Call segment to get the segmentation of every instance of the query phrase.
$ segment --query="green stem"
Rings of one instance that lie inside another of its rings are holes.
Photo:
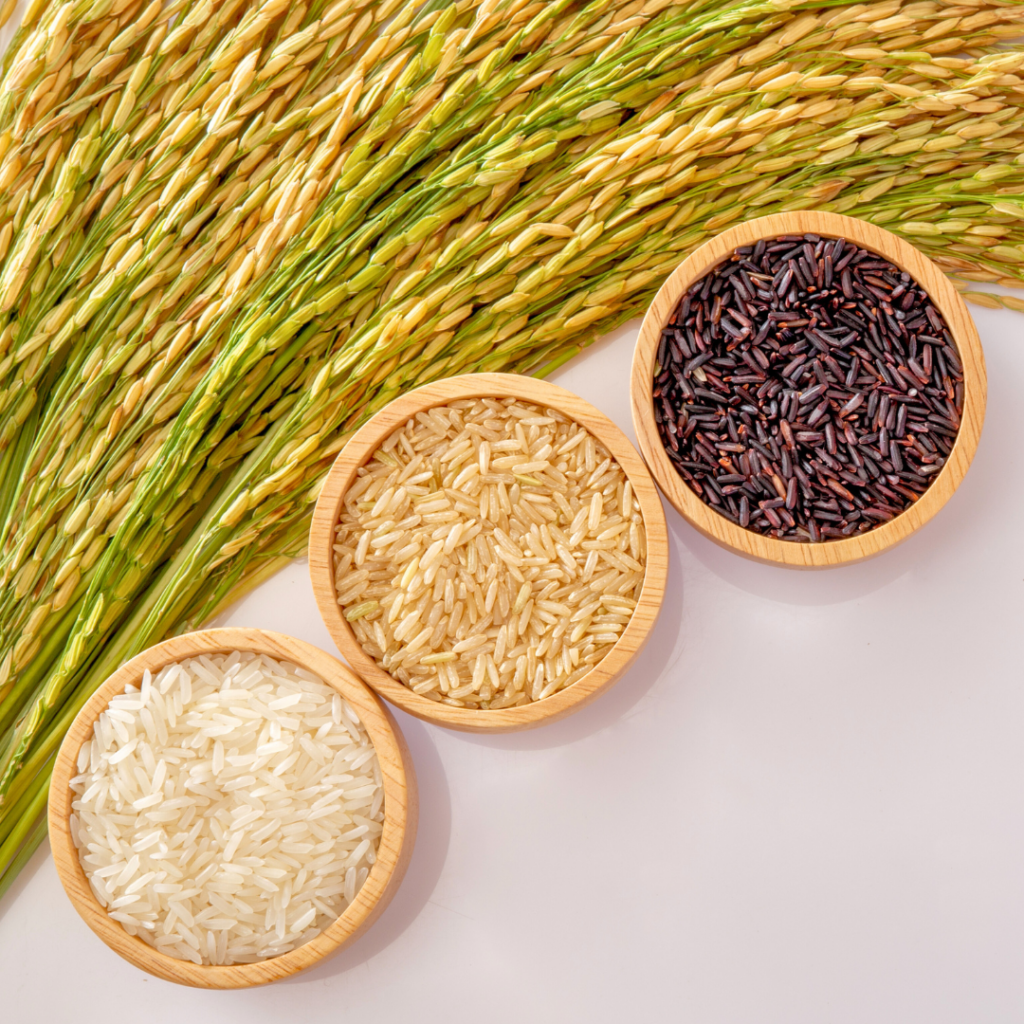
[[[1,901],[21,871],[47,836],[48,827],[46,816],[44,812],[16,855],[0,876],[0,899]]]
[[[45,761],[39,771],[32,775],[27,775],[31,783],[12,806],[0,817],[0,844],[6,841],[13,832],[18,821],[22,820],[30,812],[32,803],[37,799],[40,788],[46,789],[48,786],[53,757]]]
[[[46,833],[46,811],[48,795],[49,770],[34,787],[34,794],[14,827],[0,846],[0,897],[20,868],[32,853]]]

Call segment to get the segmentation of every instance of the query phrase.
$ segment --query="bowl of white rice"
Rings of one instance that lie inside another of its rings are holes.
[[[49,795],[49,837],[59,877],[78,913],[109,947],[139,968],[166,980],[204,988],[238,988],[268,983],[305,970],[353,940],[386,906],[403,876],[416,834],[416,784],[407,748],[393,717],[360,679],[337,659],[302,641],[269,631],[231,628],[193,632],[156,645],[126,663],[101,686],[75,719],[57,755]]]
[[[310,578],[321,615],[341,653],[375,691],[410,714],[464,731],[511,731],[536,727],[577,710],[616,682],[644,644],[660,611],[667,577],[667,532],[659,494],[642,459],[619,428],[591,404],[551,383],[513,374],[474,374],[443,379],[400,396],[366,422],[348,441],[325,480],[311,524],[309,548]]]

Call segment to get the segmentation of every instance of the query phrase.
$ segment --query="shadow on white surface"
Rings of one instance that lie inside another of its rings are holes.
[[[691,555],[712,574],[727,583],[749,594],[785,604],[811,606],[842,604],[886,588],[906,573],[922,556],[919,551],[905,551],[910,546],[914,546],[915,536],[899,547],[863,562],[841,567],[816,570],[802,570],[759,563],[717,545],[673,513],[676,522],[672,525]]]

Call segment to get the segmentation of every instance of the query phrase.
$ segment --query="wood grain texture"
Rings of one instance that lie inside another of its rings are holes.
[[[377,693],[412,715],[453,729],[475,732],[506,732],[532,728],[563,717],[583,706],[616,681],[645,643],[661,607],[666,583],[668,547],[665,518],[657,490],[641,458],[620,429],[593,406],[560,387],[533,378],[509,374],[478,374],[453,377],[433,383],[401,396],[368,421],[351,439],[341,452],[325,482],[313,516],[309,544],[310,575],[318,607],[331,636],[346,659]],[[630,480],[645,522],[648,556],[642,592],[628,626],[602,660],[588,673],[567,688],[539,701],[504,710],[462,709],[436,702],[417,694],[386,672],[363,650],[337,602],[334,580],[333,541],[345,494],[358,472],[388,435],[406,423],[415,413],[456,400],[477,397],[512,397],[559,410],[586,428],[608,448]]]
[[[704,535],[728,549],[762,562],[796,568],[813,569],[839,566],[872,557],[903,541],[931,519],[959,486],[974,456],[984,421],[987,385],[981,341],[964,302],[942,271],[929,259],[900,237],[864,221],[830,213],[803,211],[756,218],[725,231],[695,250],[668,278],[649,307],[642,324],[633,359],[631,389],[632,414],[640,449],[656,482],[673,506]],[[807,233],[846,239],[885,258],[907,272],[926,290],[944,317],[959,350],[964,372],[964,406],[961,426],[949,458],[923,496],[894,519],[862,535],[814,544],[777,540],[737,526],[705,504],[675,470],[661,442],[653,412],[652,383],[660,335],[687,289],[741,246],[782,235]]]
[[[48,809],[50,842],[58,875],[77,912],[110,948],[140,969],[165,980],[194,987],[226,989],[248,987],[272,982],[304,971],[348,943],[369,926],[389,902],[405,873],[415,840],[418,810],[416,781],[405,740],[388,710],[346,665],[312,645],[284,635],[255,629],[225,628],[188,633],[150,648],[125,664],[98,689],[73,722],[58,753],[51,780]],[[250,651],[291,662],[314,673],[339,692],[358,714],[375,748],[383,775],[385,819],[376,861],[353,902],[338,919],[313,940],[286,954],[257,963],[228,966],[200,966],[161,954],[111,919],[92,893],[71,836],[69,824],[73,794],[68,783],[77,772],[77,757],[82,744],[92,737],[94,723],[114,695],[122,693],[128,684],[139,685],[145,669],[155,673],[163,666],[201,653]]]

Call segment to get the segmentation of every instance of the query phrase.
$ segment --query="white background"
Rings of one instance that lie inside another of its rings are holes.
[[[376,925],[350,948],[303,976],[263,989],[227,993],[190,990],[153,979],[117,958],[79,919],[64,895],[44,846],[0,906],[0,1019],[11,1021],[259,1022],[280,1020],[406,1022],[676,1021],[817,1024],[824,1022],[1007,1022],[1024,1020],[1024,456],[1024,315],[973,308],[985,345],[990,387],[987,422],[975,463],[958,492],[933,522],[904,545],[865,564],[813,573],[760,566],[717,548],[667,508],[672,553],[667,597],[651,641],[623,679],[598,701],[566,720],[529,733],[484,738],[446,731],[396,713],[412,751],[421,791],[420,834],[406,881]],[[316,610],[303,562],[263,585],[220,621],[288,632],[336,653]],[[636,323],[600,343],[552,378],[600,407],[632,437],[627,391]]]

